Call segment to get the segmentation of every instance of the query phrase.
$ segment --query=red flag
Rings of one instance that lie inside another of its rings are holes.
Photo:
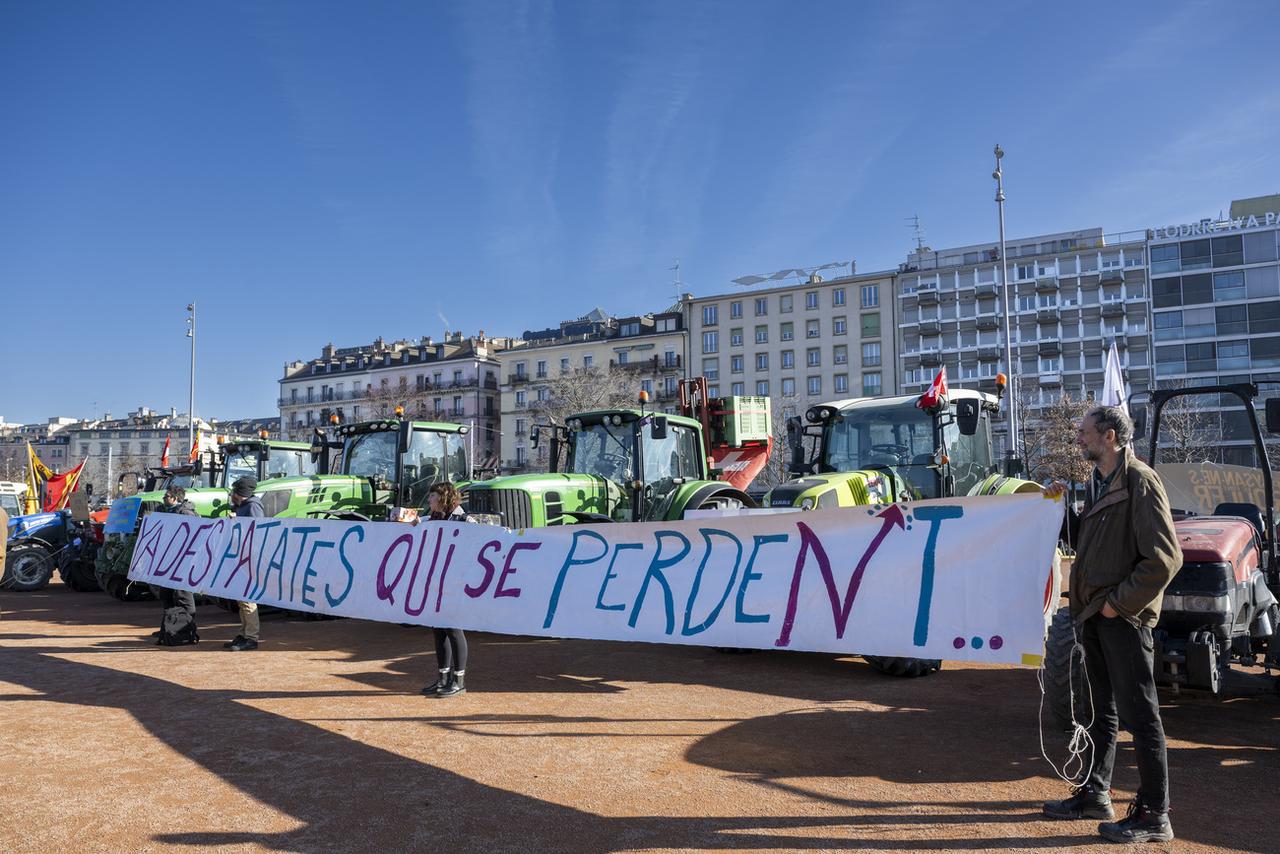
[[[161,468],[169,468],[169,453],[171,437],[167,437],[164,446],[161,457],[160,464]]]
[[[46,494],[44,510],[49,511],[64,509],[67,505],[71,493],[78,489],[78,480],[84,465],[83,461],[79,465],[65,473],[51,476],[46,483]]]
[[[946,398],[948,393],[946,375],[946,368],[943,364],[929,388],[921,395],[916,404],[918,408],[928,410],[935,409],[946,404]]]
[[[200,434],[199,429],[195,433],[195,437],[189,455],[188,463],[193,464],[197,461],[199,456]]]

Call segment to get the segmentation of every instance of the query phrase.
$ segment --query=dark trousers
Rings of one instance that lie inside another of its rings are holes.
[[[1108,619],[1099,615],[1086,620],[1080,632],[1094,712],[1094,722],[1089,732],[1094,745],[1093,767],[1088,784],[1099,791],[1109,791],[1115,762],[1118,722],[1131,732],[1140,780],[1138,799],[1151,810],[1164,813],[1168,808],[1168,776],[1165,738],[1160,715],[1154,675],[1153,641],[1150,628],[1137,627],[1120,617]]]
[[[438,668],[442,669],[465,670],[468,656],[468,647],[464,632],[459,629],[451,629],[433,628]]]

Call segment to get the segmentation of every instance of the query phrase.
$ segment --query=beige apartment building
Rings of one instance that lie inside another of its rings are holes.
[[[701,297],[688,297],[684,302],[687,320],[690,374],[707,376],[710,395],[757,395],[771,397],[775,413],[789,417],[814,404],[837,399],[893,394],[897,385],[892,272],[880,272],[823,280],[819,275],[797,284]]]
[[[637,399],[641,390],[647,391],[654,406],[670,413],[675,409],[679,381],[685,374],[683,318],[679,309],[653,314],[618,318],[596,309],[582,317],[539,331],[529,331],[496,355],[501,367],[501,448],[502,472],[509,473],[546,469],[546,444],[534,451],[530,433],[537,419],[538,405],[554,396],[557,380],[585,369],[597,371],[595,375],[612,386],[634,384]]]

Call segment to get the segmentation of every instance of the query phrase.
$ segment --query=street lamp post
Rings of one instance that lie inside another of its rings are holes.
[[[1008,426],[1006,462],[1006,475],[1016,474],[1018,425],[1017,402],[1018,385],[1017,374],[1013,361],[1012,345],[1011,296],[1008,273],[1005,239],[1004,207],[1005,195],[1003,189],[1001,160],[1005,154],[997,143],[994,148],[996,167],[992,174],[997,184],[995,200],[998,205],[1001,276],[1004,329],[1004,359],[1008,380],[1008,399],[1007,404]]]
[[[189,437],[188,444],[189,448],[195,448],[195,430],[194,421],[195,417],[194,402],[195,391],[196,329],[196,307],[194,302],[187,305],[188,314],[187,321],[188,326],[187,335],[191,341],[190,364],[189,407]]]

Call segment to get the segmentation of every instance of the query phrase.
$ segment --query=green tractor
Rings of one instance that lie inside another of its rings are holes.
[[[508,476],[471,484],[468,494],[468,512],[496,515],[507,528],[520,528],[603,522],[667,521],[683,518],[686,510],[758,506],[744,488],[766,462],[771,444],[768,398],[756,397],[707,398],[705,378],[680,382],[680,415],[666,415],[644,409],[647,396],[642,392],[640,408],[590,411],[568,417],[565,426],[536,427],[533,436],[536,448],[543,432],[549,433],[549,473]]]
[[[792,458],[789,469],[794,478],[773,488],[765,495],[764,506],[809,509],[896,503],[961,496],[1010,494],[1041,491],[1037,483],[1001,474],[992,453],[991,420],[999,411],[1001,396],[957,388],[928,408],[920,406],[921,398],[914,396],[846,399],[809,407],[802,424],[798,416],[787,423]],[[890,675],[912,677],[930,674],[942,666],[939,660],[865,656],[870,665]]]

